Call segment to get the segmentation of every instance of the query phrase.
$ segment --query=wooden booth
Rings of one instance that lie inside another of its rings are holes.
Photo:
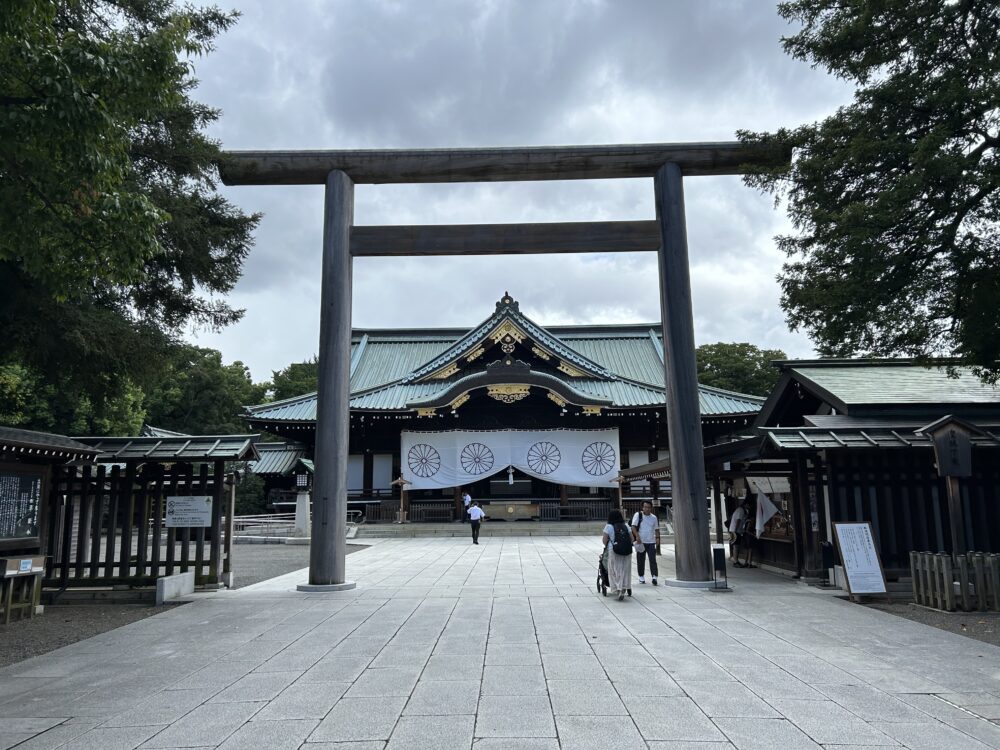
[[[255,460],[257,435],[195,436],[172,435],[139,437],[87,437],[75,438],[93,451],[88,461],[54,466],[50,489],[45,495],[50,522],[42,545],[48,550],[44,584],[62,590],[75,587],[152,586],[159,577],[194,570],[196,586],[217,586],[226,582],[231,571],[230,549],[234,487],[226,467],[227,462]]]
[[[748,476],[764,462],[783,462],[789,478],[788,525],[795,555],[780,560],[772,554],[772,563],[810,578],[826,577],[822,546],[834,542],[832,524],[839,522],[870,522],[887,579],[910,576],[910,551],[953,552],[951,519],[962,529],[966,550],[1000,553],[1000,388],[982,383],[967,367],[947,371],[948,362],[929,368],[907,360],[814,360],[778,362],[782,375],[758,417],[756,430],[762,440],[758,457],[733,467]],[[923,428],[950,414],[977,428],[971,439],[971,476],[956,480],[958,502],[949,509],[947,480],[938,474],[932,437]]]
[[[45,566],[47,533],[52,521],[48,513],[49,505],[45,500],[53,483],[53,472],[68,461],[91,459],[97,453],[96,449],[63,436],[0,426],[0,622],[8,623],[12,616],[33,616],[40,599],[40,585]]]

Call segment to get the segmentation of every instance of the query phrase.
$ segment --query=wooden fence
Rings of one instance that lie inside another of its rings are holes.
[[[43,585],[49,587],[151,586],[161,576],[194,570],[196,585],[219,584],[230,571],[232,495],[225,491],[225,464],[219,459],[213,464],[159,464],[65,467],[55,468],[48,498],[47,561]],[[207,527],[167,528],[165,522],[165,499],[169,496],[207,495],[212,497],[211,525]]]
[[[965,611],[1000,611],[1000,554],[989,554],[974,552],[955,557],[946,553],[910,552],[910,558],[914,603],[943,610],[953,611],[959,608]]]

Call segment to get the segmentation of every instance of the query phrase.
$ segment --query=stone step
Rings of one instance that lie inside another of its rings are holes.
[[[490,536],[597,536],[601,533],[601,522],[488,522],[483,525],[483,535]],[[462,537],[471,535],[469,524],[453,523],[412,523],[410,524],[363,524],[358,526],[355,538]]]

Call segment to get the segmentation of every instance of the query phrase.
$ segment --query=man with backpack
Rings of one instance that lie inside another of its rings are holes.
[[[642,503],[641,510],[634,515],[631,525],[634,541],[638,543],[636,547],[639,584],[645,584],[645,562],[648,555],[652,585],[657,586],[658,567],[656,557],[660,549],[661,540],[658,519],[653,513],[653,505],[651,501],[647,500]]]

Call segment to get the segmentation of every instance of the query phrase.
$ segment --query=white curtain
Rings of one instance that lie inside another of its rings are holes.
[[[473,482],[507,470],[510,465],[531,476],[558,484],[581,486],[612,487],[620,467],[619,435],[617,429],[595,430],[525,430],[416,432],[406,431],[401,432],[401,470],[411,489],[430,489],[454,487]]]

